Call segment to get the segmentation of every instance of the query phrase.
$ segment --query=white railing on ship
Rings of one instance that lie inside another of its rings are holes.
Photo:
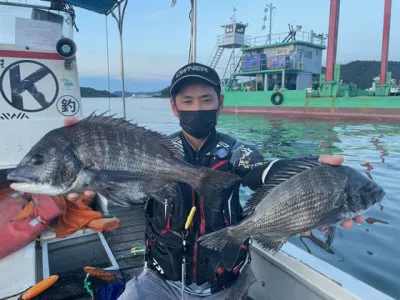
[[[289,40],[294,40],[288,38],[289,32],[281,32],[283,33],[272,34],[270,39],[269,35],[254,37],[249,36],[251,35],[244,35],[244,46],[252,47],[268,45],[269,44],[276,44],[286,42]],[[327,36],[322,34],[317,34],[312,31],[310,32],[301,31],[297,31],[295,37],[296,41],[306,42],[317,45],[326,46]],[[217,46],[222,46],[225,42],[225,35],[219,35],[217,38]]]
[[[282,33],[272,34],[270,40],[268,35],[251,38],[249,42],[252,47],[257,46],[261,46],[269,44],[275,44],[290,40],[288,37],[290,32],[284,32]],[[317,34],[312,31],[310,32],[301,31],[297,31],[295,36],[295,40],[298,41],[307,42],[313,44],[319,45],[326,46],[326,35],[321,34]]]

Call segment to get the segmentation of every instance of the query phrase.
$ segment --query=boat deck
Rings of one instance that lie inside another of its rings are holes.
[[[105,232],[104,236],[120,268],[121,273],[125,281],[129,281],[133,277],[137,275],[142,271],[144,264],[144,255],[133,256],[131,253],[131,248],[137,246],[144,245],[145,242],[144,237],[145,222],[144,209],[144,205],[137,205],[128,208],[115,206],[109,208],[109,214],[110,214],[118,218],[121,222],[121,227],[110,232]]]

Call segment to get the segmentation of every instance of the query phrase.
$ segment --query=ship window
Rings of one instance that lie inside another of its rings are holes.
[[[241,26],[239,27],[238,25],[236,28],[236,33],[244,33],[244,30],[245,28]]]
[[[312,56],[312,52],[310,51],[305,51],[304,54],[305,59],[306,58],[310,58],[311,60]]]
[[[233,28],[232,25],[227,26],[225,28],[225,32],[228,33],[232,33],[233,32]]]

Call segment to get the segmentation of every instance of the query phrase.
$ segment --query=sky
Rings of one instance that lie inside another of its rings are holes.
[[[190,38],[190,22],[189,18],[190,0],[177,0],[175,6],[171,8],[171,0],[130,0],[127,7],[123,30],[125,74],[126,91],[139,92],[156,91],[168,86],[171,78],[177,69],[188,62]],[[270,1],[252,0],[198,0],[197,29],[197,62],[208,64],[217,40],[217,36],[223,33],[222,25],[230,23],[234,6],[236,10],[236,21],[249,24],[245,32],[253,37],[266,36],[267,30],[262,30],[265,6],[271,2],[276,7],[272,20],[272,33],[288,32],[288,23],[302,26],[302,31],[321,33],[328,33],[330,0],[274,0]],[[337,62],[343,64],[355,60],[380,60],[381,52],[384,0],[341,0]],[[108,79],[106,33],[106,16],[76,8],[76,21],[79,31],[73,34],[78,47],[77,58],[81,86],[88,86],[98,89],[108,89]],[[110,91],[120,90],[120,52],[118,28],[114,19],[110,15],[107,19],[108,25]],[[392,0],[391,33],[389,55],[389,60],[400,61],[400,1]],[[217,67],[217,71],[222,73],[229,56],[226,51]],[[324,51],[323,65],[325,63],[326,50]]]

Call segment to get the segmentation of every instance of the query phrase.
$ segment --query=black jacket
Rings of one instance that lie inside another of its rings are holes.
[[[212,283],[212,291],[216,292],[222,288],[230,286],[237,278],[239,270],[247,257],[247,248],[245,244],[233,270],[224,270],[219,254],[207,249],[199,249],[196,239],[200,236],[240,222],[244,218],[241,205],[239,201],[239,188],[232,191],[226,191],[223,202],[223,208],[217,213],[210,211],[203,205],[202,200],[188,184],[174,184],[160,194],[155,195],[147,201],[146,212],[146,260],[149,267],[157,271],[163,278],[175,281],[181,281],[183,255],[186,259],[186,284],[196,283],[200,285],[206,282]],[[210,135],[201,149],[196,153],[180,131],[170,136],[178,151],[183,152],[185,161],[195,165],[200,165],[222,171],[235,173],[243,178],[242,184],[254,189],[262,185],[261,174],[269,162],[264,162],[263,156],[253,147],[244,144],[227,135],[214,131]],[[192,224],[187,232],[185,249],[183,244],[184,225],[192,207],[196,205],[196,213]],[[153,199],[156,197],[163,201],[163,205]]]

